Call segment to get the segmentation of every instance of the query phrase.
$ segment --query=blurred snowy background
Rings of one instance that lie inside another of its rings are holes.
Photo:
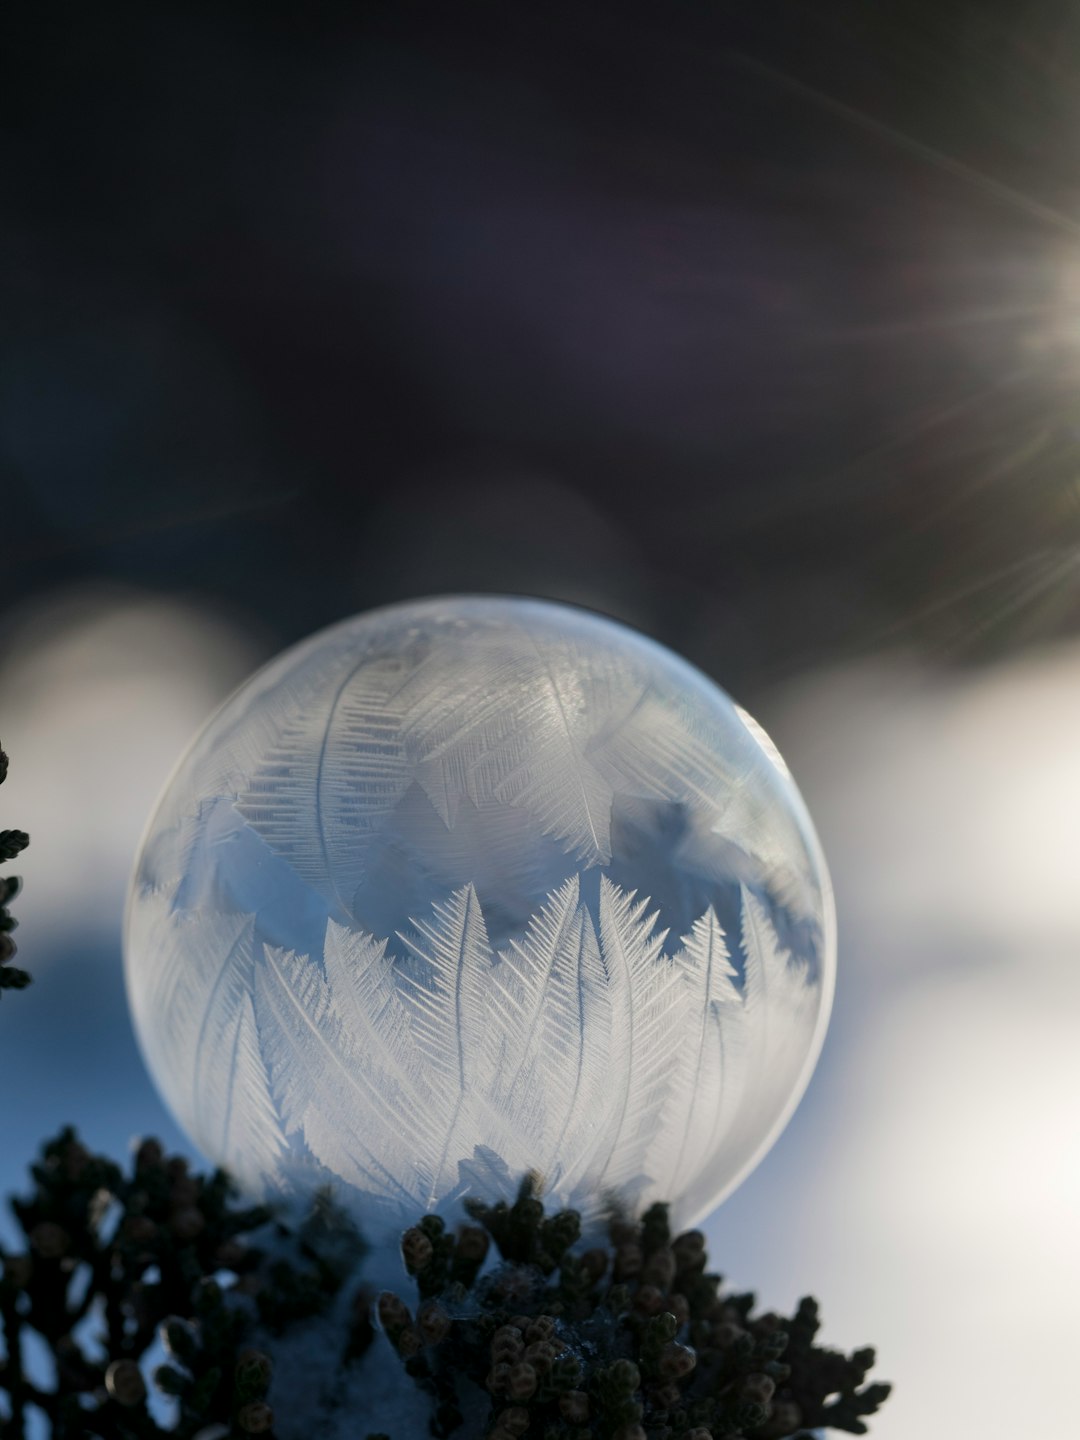
[[[766,3],[710,7],[478,7],[466,16],[399,6],[322,6],[303,23],[289,6],[5,7],[0,89],[7,127],[0,192],[0,737],[13,759],[0,822],[30,829],[18,938],[35,986],[0,1005],[0,1191],[14,1189],[41,1138],[67,1120],[113,1152],[147,1131],[185,1145],[149,1087],[127,1020],[119,958],[121,907],[130,860],[154,796],[193,729],[259,660],[320,625],[382,601],[449,590],[516,590],[583,602],[641,626],[709,671],[773,733],[806,796],[834,871],[841,935],[838,1007],[816,1080],[777,1148],[707,1225],[717,1262],[778,1306],[817,1292],[836,1344],[874,1341],[897,1392],[872,1429],[883,1440],[1067,1434],[1074,1401],[1050,1377],[1071,1365],[1080,1253],[1080,14],[1072,4]]]

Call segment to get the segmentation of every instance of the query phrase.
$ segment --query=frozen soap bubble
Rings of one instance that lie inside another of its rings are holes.
[[[256,1193],[287,1194],[329,1182],[372,1232],[465,1194],[509,1195],[527,1169],[540,1172],[550,1199],[592,1212],[613,1192],[633,1206],[667,1198],[681,1221],[693,1221],[739,1182],[772,1142],[802,1093],[819,1048],[833,990],[834,942],[829,880],[809,819],[785,766],[765,734],[709,680],[663,647],[600,616],[540,601],[494,597],[428,600],[376,611],[335,626],[290,649],[247,682],[208,723],[174,772],[145,837],[132,882],[125,943],[128,986],[139,1039],[161,1092],[198,1147]]]

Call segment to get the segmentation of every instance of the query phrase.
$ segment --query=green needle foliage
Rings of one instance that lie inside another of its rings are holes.
[[[7,908],[21,886],[18,877],[0,877],[0,995],[4,990],[25,988],[31,978],[28,973],[9,964],[17,949],[12,934],[18,923]],[[0,829],[0,863],[12,860],[29,845],[29,836],[20,829]],[[0,747],[0,785],[7,779],[9,762],[6,753]]]
[[[11,1204],[25,1241],[16,1252],[0,1252],[0,1437],[23,1440],[35,1411],[58,1440],[100,1436],[102,1440],[241,1440],[274,1433],[277,1404],[309,1418],[303,1433],[347,1435],[351,1376],[364,1386],[364,1366],[386,1363],[369,1352],[378,1324],[430,1406],[429,1433],[518,1440],[775,1440],[823,1425],[859,1434],[890,1388],[865,1382],[873,1351],[844,1355],[816,1346],[817,1305],[805,1299],[792,1318],[755,1314],[752,1295],[727,1295],[709,1268],[700,1232],[670,1236],[665,1206],[653,1206],[639,1222],[614,1215],[608,1245],[581,1250],[576,1213],[547,1214],[530,1179],[512,1205],[471,1203],[470,1221],[454,1231],[430,1214],[402,1236],[401,1257],[418,1293],[411,1303],[387,1291],[376,1298],[362,1286],[363,1245],[350,1223],[321,1196],[305,1221],[289,1229],[264,1208],[237,1205],[225,1175],[196,1176],[152,1140],[141,1143],[126,1171],[105,1157],[91,1155],[69,1128],[47,1144],[32,1170],[33,1192]],[[312,1395],[274,1394],[275,1358],[312,1333],[341,1383]],[[150,1399],[153,1390],[173,1403],[169,1415]]]
[[[639,1222],[614,1214],[607,1246],[578,1252],[579,1218],[573,1211],[546,1216],[533,1181],[526,1179],[514,1205],[466,1202],[474,1224],[451,1235],[437,1216],[427,1216],[403,1236],[402,1257],[418,1288],[420,1303],[413,1312],[397,1294],[379,1296],[378,1319],[414,1380],[431,1394],[434,1436],[451,1436],[463,1423],[464,1380],[491,1398],[486,1434],[492,1440],[774,1440],[823,1426],[858,1434],[889,1393],[888,1384],[864,1383],[876,1357],[870,1348],[846,1356],[816,1345],[817,1302],[804,1298],[792,1318],[754,1313],[753,1294],[724,1294],[719,1275],[709,1273],[703,1235],[695,1230],[671,1237],[665,1205],[652,1206]],[[489,1240],[494,1242],[501,1263],[482,1271]]]
[[[114,1440],[155,1440],[163,1436],[244,1437],[271,1433],[273,1416],[266,1399],[274,1369],[266,1344],[330,1310],[364,1250],[354,1228],[320,1199],[305,1222],[292,1231],[273,1223],[266,1208],[236,1206],[225,1175],[194,1176],[183,1157],[166,1158],[156,1140],[143,1141],[126,1173],[110,1159],[90,1154],[70,1128],[46,1144],[31,1173],[35,1188],[29,1197],[10,1201],[26,1243],[15,1253],[0,1252],[0,1410],[7,1410],[0,1428],[4,1440],[23,1440],[33,1411],[44,1417],[55,1440],[86,1436]],[[340,1365],[363,1353],[374,1335],[364,1303],[341,1324]],[[153,1418],[147,1380],[151,1348],[163,1346],[166,1359],[149,1376],[158,1393],[174,1401],[168,1422]],[[34,1350],[49,1363],[30,1367],[26,1358]]]

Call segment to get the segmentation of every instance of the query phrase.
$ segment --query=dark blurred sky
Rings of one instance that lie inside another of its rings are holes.
[[[0,92],[6,123],[0,174],[0,471],[3,590],[16,603],[64,583],[102,576],[221,605],[275,646],[374,602],[449,589],[509,589],[576,598],[641,623],[744,694],[814,663],[908,642],[946,659],[972,659],[1076,628],[1080,434],[1075,396],[1080,354],[1080,13],[1072,3],[793,3],[633,5],[57,5],[11,0],[4,7]]]

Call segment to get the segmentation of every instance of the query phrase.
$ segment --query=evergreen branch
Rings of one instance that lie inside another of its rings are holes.
[[[18,923],[7,907],[18,892],[21,881],[16,877],[2,877],[0,881],[0,995],[4,990],[25,988],[32,979],[27,972],[9,964],[18,949],[11,935]],[[23,831],[15,829],[0,830],[0,863],[13,859],[29,846],[29,836]],[[6,753],[0,747],[0,785],[7,779],[9,763]]]
[[[546,1214],[535,1177],[526,1177],[513,1204],[468,1201],[469,1222],[454,1230],[429,1213],[402,1236],[401,1257],[418,1290],[418,1304],[385,1291],[374,1305],[362,1282],[363,1244],[347,1219],[322,1195],[305,1221],[289,1230],[263,1208],[238,1205],[225,1175],[196,1176],[152,1140],[141,1143],[128,1169],[89,1153],[69,1128],[47,1143],[32,1170],[33,1193],[11,1202],[26,1248],[0,1255],[1,1437],[24,1440],[33,1411],[46,1418],[53,1440],[241,1440],[274,1435],[274,1405],[292,1412],[283,1434],[353,1434],[349,1407],[367,1384],[364,1359],[379,1324],[429,1408],[431,1435],[524,1440],[781,1440],[821,1425],[860,1434],[890,1387],[865,1381],[875,1356],[868,1348],[847,1356],[817,1346],[818,1306],[807,1298],[790,1319],[755,1313],[753,1295],[728,1295],[709,1268],[700,1232],[671,1236],[665,1205],[653,1205],[639,1221],[615,1214],[606,1246],[579,1250],[580,1220],[573,1210]],[[275,1394],[274,1360],[298,1342],[305,1355],[330,1343],[333,1384],[321,1388],[304,1373],[303,1393]],[[149,1352],[160,1340],[167,1358],[153,1373],[152,1386],[175,1400],[175,1424],[166,1425],[152,1402],[145,1374]],[[55,1362],[50,1386],[24,1370],[24,1342],[33,1334]]]
[[[490,1395],[487,1440],[516,1440],[523,1436],[562,1440],[780,1440],[822,1425],[858,1434],[891,1391],[886,1383],[864,1384],[875,1353],[865,1348],[848,1357],[816,1345],[817,1304],[805,1298],[792,1318],[754,1314],[754,1296],[723,1294],[720,1275],[709,1274],[703,1236],[697,1230],[671,1237],[665,1205],[653,1205],[638,1222],[617,1214],[610,1224],[610,1246],[576,1253],[579,1219],[571,1210],[546,1217],[533,1178],[528,1177],[513,1205],[466,1202],[473,1225],[449,1237],[441,1221],[429,1215],[403,1237],[402,1252],[407,1270],[415,1277],[422,1301],[414,1315],[400,1297],[385,1292],[378,1301],[379,1321],[415,1381],[433,1396],[432,1434],[449,1437],[462,1425],[458,1381],[467,1381]],[[493,1241],[502,1262],[480,1275],[474,1264],[488,1237]],[[458,1263],[462,1246],[470,1264]]]

